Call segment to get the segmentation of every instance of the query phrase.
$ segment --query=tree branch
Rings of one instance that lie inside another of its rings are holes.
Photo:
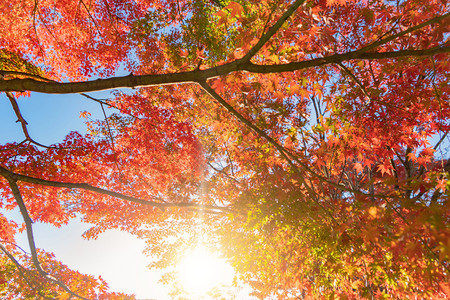
[[[244,61],[249,61],[280,28],[284,23],[297,9],[297,8],[305,2],[305,0],[297,0],[289,7],[279,19],[259,40],[256,45],[253,46],[248,52],[241,60]]]
[[[294,163],[290,157],[291,157],[303,167],[304,166],[312,173],[316,174],[302,163],[292,154],[268,135],[262,130],[248,120],[238,112],[219,95],[205,82],[199,82],[205,91],[238,119],[248,127],[265,139],[276,148],[281,155],[292,168],[299,176],[301,184],[305,187],[308,192],[310,196],[322,210],[330,216],[332,221],[337,224],[337,222],[331,212],[325,208],[321,202],[316,198],[316,193],[312,189],[307,183],[304,177],[304,175]]]
[[[27,142],[30,142],[26,139],[25,139],[9,148],[0,149],[0,152],[4,152],[12,150],[18,148],[23,144]]]
[[[386,195],[370,195],[355,189],[349,189],[333,182],[322,176],[314,172],[307,166],[301,162],[292,154],[286,149],[275,141],[262,130],[257,127],[244,117],[223,99],[205,82],[199,82],[200,85],[218,102],[223,106],[237,118],[247,126],[249,127],[259,135],[264,138],[278,150],[282,156],[300,177],[300,182],[304,185],[312,199],[331,219],[336,226],[339,226],[339,223],[330,211],[317,199],[316,194],[306,182],[301,171],[293,162],[290,157],[296,162],[300,164],[303,168],[314,176],[318,178],[321,182],[325,182],[339,189],[361,195],[384,198],[387,203],[395,212],[399,217],[403,219],[406,224],[409,224],[408,220],[401,213],[391,202],[388,198],[397,198],[397,197]],[[431,249],[421,236],[417,237],[422,243],[441,265],[448,271],[450,270],[440,259],[438,255]]]
[[[256,133],[265,139],[276,148],[287,162],[300,177],[300,182],[305,185],[305,187],[311,195],[311,196],[315,194],[307,184],[304,178],[304,174],[302,171],[306,171],[314,177],[316,177],[319,181],[324,182],[337,189],[345,192],[349,192],[363,196],[375,197],[385,199],[403,199],[403,198],[395,195],[377,194],[372,195],[356,189],[347,187],[334,182],[312,170],[309,166],[298,159],[296,155],[293,154],[287,149],[282,146],[262,130],[253,124],[238,112],[219,95],[205,82],[197,82],[203,87],[205,91],[244,124],[250,128]],[[299,168],[295,163],[297,163],[302,169],[301,171]]]
[[[427,21],[417,25],[404,30],[396,34],[389,36],[378,41],[376,41],[358,50],[360,52],[366,52],[370,50],[374,49],[395,39],[399,37],[417,30],[432,24],[440,22],[440,21],[445,19],[450,16],[450,13],[446,13],[446,14],[430,19]]]
[[[43,298],[41,299],[53,299],[55,298],[50,298],[42,294],[40,290],[39,292],[30,281],[26,275],[25,276],[24,270],[25,270],[29,271],[21,265],[17,260],[12,253],[8,251],[4,245],[0,242],[0,250],[2,250],[9,259],[13,262],[20,274],[20,275],[25,281],[30,288],[37,293]]]
[[[305,61],[288,63],[288,64],[261,65],[251,64],[251,63],[245,66],[245,71],[256,73],[272,73],[289,72],[304,69],[322,66],[330,64],[338,64],[346,61],[355,60],[374,60],[395,58],[408,57],[418,57],[431,56],[442,53],[450,53],[450,46],[438,46],[433,48],[421,50],[410,49],[388,52],[359,52],[358,50],[345,53],[346,54],[336,54],[326,57],[313,59]],[[1,90],[1,83],[0,88]]]
[[[347,74],[351,77],[352,80],[356,83],[367,99],[367,104],[370,104],[371,101],[376,102],[381,104],[385,106],[393,107],[393,108],[405,111],[407,111],[403,108],[381,100],[373,98],[370,96],[362,82],[356,77],[352,71],[341,63],[338,63],[339,67]]]
[[[11,176],[7,175],[5,177],[8,182],[14,197],[18,205],[26,226],[27,236],[33,263],[37,270],[40,275],[54,283],[58,285],[67,292],[72,295],[81,299],[89,300],[75,293],[68,288],[64,283],[52,276],[42,268],[42,267],[37,254],[32,227],[32,221],[28,213],[28,211],[23,200],[16,182],[17,180]]]
[[[217,172],[221,174],[222,174],[229,179],[233,180],[233,181],[239,185],[241,185],[241,184],[237,179],[230,175],[225,171],[223,169],[219,169],[215,167],[209,162],[207,162],[208,166]]]
[[[19,174],[12,172],[1,166],[0,167],[0,174],[7,179],[10,178],[14,181],[20,181],[35,184],[47,186],[75,189],[79,189],[86,190],[110,196],[116,198],[139,204],[158,208],[162,210],[166,208],[173,208],[175,207],[201,210],[207,213],[230,213],[234,211],[225,207],[221,207],[191,203],[161,203],[137,198],[119,193],[96,187],[90,185],[85,183],[74,183],[53,181],[41,179]]]
[[[66,83],[58,82],[45,82],[32,79],[31,78],[21,79],[0,80],[0,91],[31,91],[54,94],[65,94],[90,92],[121,88],[134,88],[139,87],[198,82],[224,75],[237,71],[246,71],[256,73],[273,73],[290,72],[298,70],[322,66],[330,64],[337,64],[345,61],[354,60],[373,60],[406,57],[417,57],[430,56],[441,53],[450,53],[450,47],[446,46],[439,46],[430,49],[418,50],[411,49],[389,52],[364,52],[354,51],[343,54],[336,54],[322,58],[318,58],[304,61],[285,64],[265,65],[257,65],[250,62],[246,62],[239,60],[209,69],[175,73],[148,75],[131,75],[120,77],[115,77],[90,81],[70,82]]]
[[[6,92],[6,94],[9,100],[18,119],[19,120],[16,121],[21,123],[22,130],[25,136],[27,142],[28,141],[36,145],[44,148],[61,149],[61,148],[49,146],[44,145],[36,141],[32,138],[31,137],[28,130],[28,124],[22,115],[19,107],[17,102],[15,98],[11,92]]]

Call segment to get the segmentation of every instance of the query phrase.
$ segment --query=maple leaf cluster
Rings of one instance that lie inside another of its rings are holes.
[[[19,224],[0,213],[0,296],[10,299],[17,297],[63,297],[124,299],[130,296],[108,292],[106,282],[71,270],[43,250],[36,248],[32,227],[34,221],[60,226],[76,216],[95,225],[84,235],[90,239],[111,228],[123,229],[147,241],[149,255],[157,258],[152,267],[170,267],[198,238],[198,223],[202,220],[202,230],[234,266],[240,279],[251,286],[255,297],[284,299],[341,298],[426,298],[443,299],[450,296],[450,162],[448,148],[450,144],[449,9],[447,0],[361,1],[329,0],[171,1],[54,0],[28,1],[1,1],[0,22],[7,28],[0,33],[0,89],[10,103],[23,131],[23,138],[0,146],[0,210],[19,209],[24,223]],[[85,133],[71,132],[59,143],[45,146],[32,137],[18,99],[34,93],[76,94],[100,105],[105,118],[91,121],[89,112],[82,112],[89,130]],[[26,230],[31,255],[25,255],[14,245],[16,232]],[[113,89],[110,99],[97,99],[88,93]],[[176,286],[170,273],[165,280]],[[117,76],[119,68],[130,75]]]

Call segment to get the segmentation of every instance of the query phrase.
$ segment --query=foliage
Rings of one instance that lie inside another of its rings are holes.
[[[127,295],[108,293],[105,282],[71,270],[34,245],[32,221],[60,225],[77,215],[95,225],[85,236],[93,239],[107,229],[120,228],[148,241],[148,254],[158,259],[151,265],[162,268],[174,265],[182,252],[206,236],[233,264],[242,280],[251,285],[256,296],[282,299],[341,298],[447,298],[450,294],[450,162],[447,151],[450,126],[449,41],[450,10],[446,0],[362,1],[326,0],[295,0],[231,1],[185,0],[173,1],[51,0],[32,1],[14,0],[0,2],[0,22],[6,26],[0,35],[0,88],[9,100],[23,129],[24,139],[0,145],[0,209],[20,208],[29,240],[31,256],[22,255],[13,243],[19,225],[0,214],[0,295],[8,299],[34,297],[65,297],[125,299]],[[78,93],[113,112],[102,120],[88,121],[88,133],[71,132],[59,144],[43,145],[31,137],[17,101],[25,92]],[[114,88],[133,88],[132,92],[117,89],[109,100],[99,100],[85,93]],[[131,75],[114,77],[119,67],[125,68]]]

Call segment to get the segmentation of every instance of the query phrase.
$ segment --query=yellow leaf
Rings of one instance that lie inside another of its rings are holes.
[[[378,209],[375,207],[370,207],[368,211],[370,216],[372,216],[374,219],[377,215],[377,213]]]
[[[66,292],[62,292],[57,298],[59,300],[65,300],[70,299],[71,294],[70,296],[70,294]]]

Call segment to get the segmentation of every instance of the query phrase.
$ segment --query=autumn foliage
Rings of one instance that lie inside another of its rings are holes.
[[[152,265],[162,268],[170,265],[198,237],[198,219],[203,221],[203,232],[237,269],[239,278],[252,287],[255,297],[284,299],[351,298],[444,299],[450,296],[450,164],[448,151],[450,126],[449,43],[450,8],[446,0],[353,1],[339,0],[256,1],[200,0],[75,0],[0,0],[0,87],[3,101],[9,101],[23,130],[23,138],[0,145],[0,294],[3,299],[32,298],[128,299],[126,295],[109,293],[105,281],[71,270],[35,245],[31,223],[42,222],[59,226],[77,215],[94,225],[85,237],[94,238],[107,229],[119,228],[148,241],[148,253],[159,259]],[[88,132],[70,132],[62,142],[47,146],[32,138],[19,101],[35,93],[77,94],[99,104],[105,112],[105,119],[91,120],[87,111],[81,113],[89,128]],[[28,232],[30,256],[15,247],[15,234],[21,230]],[[14,223],[1,213],[17,207],[23,216],[23,225]],[[109,99],[97,99],[88,92],[115,89]]]

